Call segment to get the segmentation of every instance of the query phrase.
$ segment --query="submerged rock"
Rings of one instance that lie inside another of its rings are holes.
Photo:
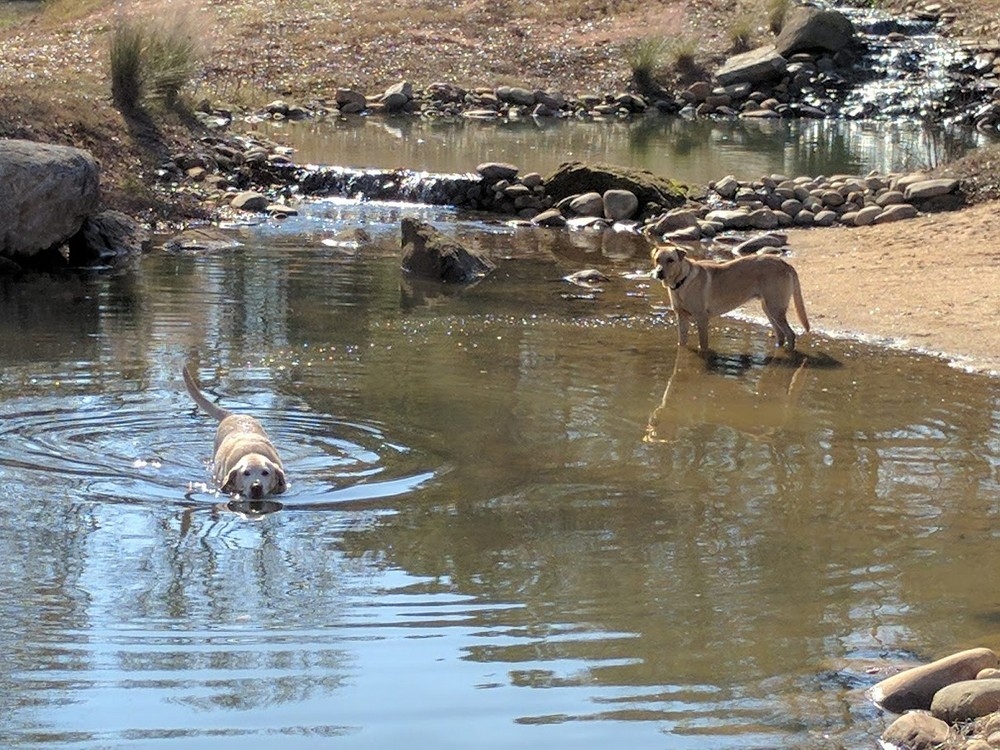
[[[483,278],[496,267],[490,260],[470,251],[455,241],[447,237],[429,224],[407,217],[401,221],[401,243],[403,250],[401,265],[404,271],[420,277],[451,283],[468,283]]]
[[[70,266],[82,267],[100,265],[116,265],[130,257],[141,254],[151,248],[151,234],[132,218],[118,211],[109,210],[88,217],[79,232],[68,241],[69,254],[68,261]]]

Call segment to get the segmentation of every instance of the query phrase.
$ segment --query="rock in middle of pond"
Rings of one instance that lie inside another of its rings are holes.
[[[489,259],[470,251],[428,224],[411,218],[403,218],[401,224],[401,243],[403,250],[401,265],[404,271],[420,277],[451,283],[468,283],[481,279],[496,267]]]

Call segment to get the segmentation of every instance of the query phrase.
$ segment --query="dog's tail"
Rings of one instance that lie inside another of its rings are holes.
[[[797,316],[799,320],[806,332],[810,331],[810,327],[806,313],[804,302],[801,291],[798,275],[794,272],[793,279],[794,283],[793,288],[793,301]]]
[[[182,371],[184,382],[189,393],[198,406],[215,419],[220,421],[231,415],[231,412],[213,403],[201,390],[199,384],[187,365],[185,365]]]

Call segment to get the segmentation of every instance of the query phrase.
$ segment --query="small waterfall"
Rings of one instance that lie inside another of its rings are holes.
[[[331,195],[368,200],[394,201],[441,205],[462,206],[479,199],[481,193],[481,177],[473,174],[438,174],[409,170],[370,170],[326,166],[322,167],[307,167],[300,171],[298,182],[300,190],[306,195]]]
[[[876,9],[837,7],[854,22],[857,34],[865,49],[863,57],[855,66],[850,85],[842,90],[841,111],[849,119],[876,119],[907,118],[944,120],[959,119],[973,109],[978,100],[989,101],[993,87],[977,87],[972,54],[958,43],[937,33],[935,21],[890,17]]]

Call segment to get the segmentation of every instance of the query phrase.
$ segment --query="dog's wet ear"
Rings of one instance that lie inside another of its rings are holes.
[[[683,260],[687,255],[687,251],[682,248],[678,247],[675,248],[677,256],[678,261]]]
[[[273,490],[273,494],[279,494],[285,492],[287,485],[284,471],[279,466],[272,466],[273,470],[275,473],[275,489]]]
[[[220,490],[225,493],[232,494],[239,494],[239,488],[237,482],[237,478],[240,472],[240,467],[238,466],[231,469],[227,475],[225,483],[221,486]]]

